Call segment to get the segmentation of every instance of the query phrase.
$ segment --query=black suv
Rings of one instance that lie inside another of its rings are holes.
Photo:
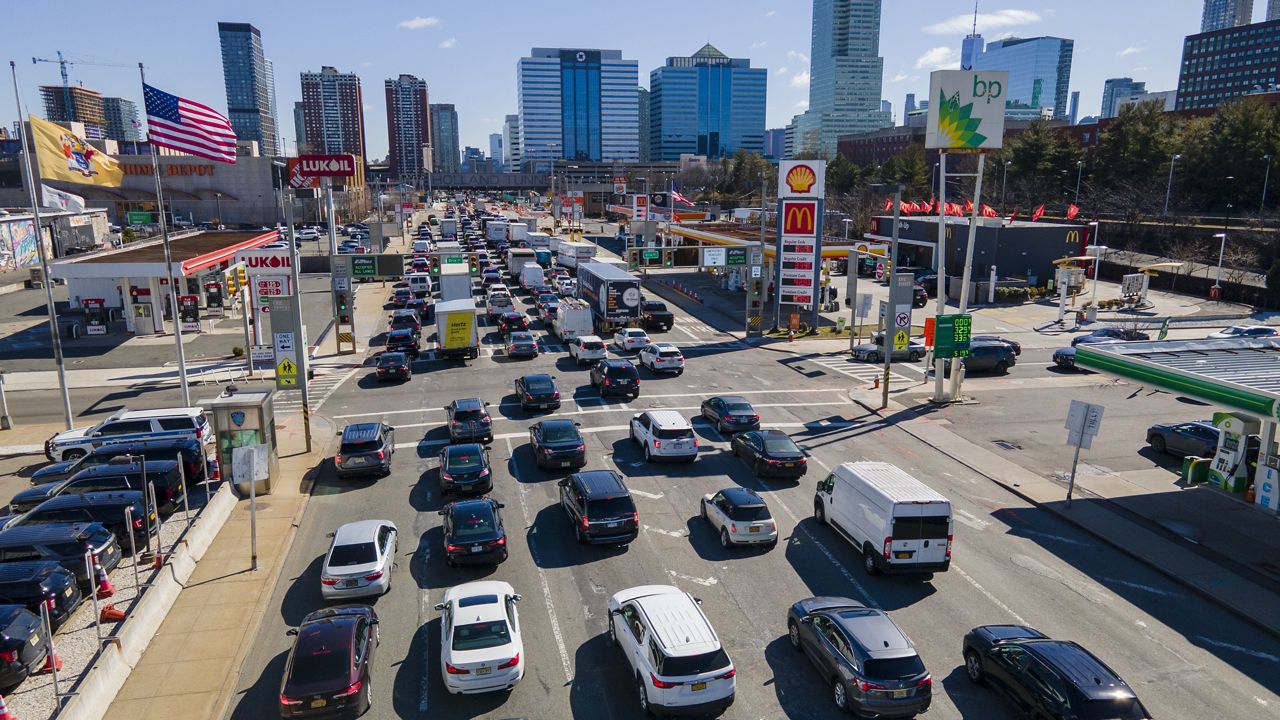
[[[385,344],[386,352],[393,353],[402,353],[416,359],[420,353],[419,334],[410,327],[401,327],[390,330],[387,336]]]
[[[42,667],[47,656],[47,645],[44,641],[41,618],[20,605],[0,605],[0,691],[7,695],[28,677],[37,673]]]
[[[373,474],[381,476],[390,475],[392,468],[392,458],[394,451],[394,427],[380,423],[358,423],[346,426],[343,430],[341,444],[334,461],[338,479],[345,479],[356,476]]]
[[[961,360],[967,375],[986,372],[992,372],[998,374],[1003,374],[1016,364],[1017,360],[1014,348],[1006,343],[992,342],[972,343],[968,355]],[[948,376],[951,371],[952,362],[947,358],[944,362],[944,370]]]
[[[636,506],[621,476],[617,472],[605,470],[577,473],[559,481],[560,493],[560,503],[573,524],[576,538],[581,543],[601,544],[606,543],[629,543],[638,537],[639,524]]]
[[[203,443],[198,438],[190,437],[108,443],[103,444],[77,460],[53,463],[39,469],[31,476],[31,485],[38,485],[62,481],[85,469],[104,464],[117,457],[125,455],[141,456],[149,462],[163,460],[176,460],[178,455],[182,455],[183,467],[188,487],[204,482],[209,470],[210,458],[206,455]]]
[[[0,563],[38,561],[53,561],[75,574],[80,589],[85,592],[94,591],[98,579],[86,573],[85,553],[92,552],[97,566],[107,573],[115,569],[121,558],[119,547],[110,531],[98,523],[61,523],[55,524],[10,527],[0,532]]]
[[[500,564],[508,558],[507,540],[500,510],[505,506],[495,500],[486,497],[452,502],[438,512],[443,518],[443,537],[446,564],[452,567],[461,564]]]
[[[115,490],[77,494],[70,493],[51,498],[13,521],[5,527],[59,523],[100,523],[114,534],[121,546],[128,546],[127,538],[129,530],[133,533],[134,545],[145,545],[149,531],[153,534],[158,533],[157,520],[154,511],[147,515],[143,493],[137,490]],[[126,508],[129,512],[129,520],[125,518]]]
[[[454,400],[444,408],[447,414],[446,421],[451,442],[474,441],[489,442],[493,440],[492,419],[486,408],[490,404],[477,398]]]
[[[55,630],[66,621],[84,599],[73,573],[56,562],[43,561],[0,563],[0,603],[22,605],[32,612],[38,614],[42,605],[48,607],[51,624]]]
[[[975,683],[987,683],[1003,694],[1026,715],[1036,717],[1053,717],[1105,718],[1120,720],[1143,720],[1151,716],[1124,680],[1100,660],[1076,643],[1051,639],[1031,627],[1012,625],[991,625],[974,628],[963,639],[963,652],[966,674]]]
[[[591,369],[589,374],[590,384],[598,389],[601,397],[608,397],[612,395],[625,396],[636,398],[640,393],[640,378],[637,368],[630,360],[622,359],[603,359],[596,363]]]
[[[93,492],[131,490],[143,491],[146,485],[154,485],[158,512],[163,516],[170,515],[182,508],[185,491],[177,462],[173,460],[160,460],[142,463],[125,461],[120,457],[110,462],[81,471],[71,478],[61,482],[44,484],[23,491],[14,496],[10,503],[10,511],[16,514],[29,511],[51,498],[63,495]]]
[[[658,301],[644,300],[641,309],[644,320],[644,328],[648,330],[669,331],[673,324],[674,316],[663,302]]]

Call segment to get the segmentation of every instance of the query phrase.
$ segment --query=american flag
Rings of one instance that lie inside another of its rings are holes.
[[[202,104],[164,92],[144,83],[144,97],[149,130],[149,141],[157,145],[211,160],[234,164],[236,156],[236,136],[228,119],[214,110]]]

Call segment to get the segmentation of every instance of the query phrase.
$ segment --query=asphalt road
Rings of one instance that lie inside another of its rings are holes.
[[[931,718],[1013,718],[1005,702],[965,680],[959,652],[962,633],[981,623],[1025,622],[1055,637],[1076,639],[1120,671],[1158,718],[1256,719],[1280,708],[1280,644],[1141,565],[1032,507],[895,428],[866,415],[845,396],[851,377],[774,351],[743,348],[679,311],[677,328],[660,337],[685,346],[688,370],[680,377],[653,378],[643,370],[642,396],[631,403],[601,401],[562,352],[520,362],[488,353],[468,364],[419,361],[410,383],[379,385],[362,370],[334,392],[324,407],[338,424],[381,419],[397,427],[394,473],[380,480],[337,482],[327,470],[314,490],[263,625],[248,654],[229,718],[274,718],[280,677],[291,639],[284,632],[321,605],[318,576],[329,533],[342,523],[367,518],[390,518],[401,530],[392,592],[374,602],[382,621],[382,644],[375,658],[373,718],[639,718],[625,660],[605,640],[607,596],[618,590],[645,583],[672,583],[697,595],[738,669],[737,699],[728,718],[836,718],[826,685],[785,640],[784,613],[791,601],[814,594],[844,595],[887,609],[914,640],[935,682]],[[953,566],[930,580],[865,576],[856,552],[811,517],[813,486],[826,467],[857,459],[893,461],[951,498],[957,515]],[[617,469],[634,493],[644,531],[628,548],[579,547],[557,503],[556,475],[535,469],[525,428],[538,417],[518,410],[511,393],[514,377],[536,370],[555,373],[566,402],[559,414],[583,424],[591,469]],[[497,569],[451,569],[442,558],[436,454],[445,442],[442,405],[472,395],[492,402],[497,436],[492,446],[497,497],[504,505],[511,557]],[[447,694],[440,680],[438,603],[449,586],[482,578],[506,579],[521,593],[527,675],[513,692],[456,698]],[[729,392],[748,395],[767,425],[789,431],[812,455],[810,476],[800,482],[758,481],[728,451],[724,437],[697,421],[701,452],[695,464],[647,465],[625,430],[633,411],[668,407],[693,416],[702,397]],[[771,506],[782,541],[775,550],[723,550],[697,514],[699,496],[735,484],[760,490]],[[982,409],[999,418],[1003,407],[990,403]]]

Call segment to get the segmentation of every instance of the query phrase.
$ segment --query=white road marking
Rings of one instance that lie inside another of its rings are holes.
[[[1258,696],[1254,696],[1254,700],[1259,704],[1265,707],[1269,705],[1268,701]]]
[[[980,531],[989,526],[990,522],[977,517],[968,512],[958,508],[953,508],[956,514],[955,520],[967,526]]]
[[[1183,597],[1180,593],[1164,590],[1146,585],[1129,581],[1122,580],[1104,577],[1098,579],[1106,583],[1112,583],[1135,589],[1143,590],[1150,593],[1168,597]]]
[[[1256,658],[1266,660],[1273,663],[1280,663],[1280,656],[1274,655],[1243,646],[1216,640],[1203,636],[1192,636],[1193,640],[1197,641],[1220,648],[1233,650]]]
[[[682,324],[676,324],[675,328],[690,338],[694,340],[699,340],[700,338],[696,335],[688,330],[685,329]]]
[[[664,493],[652,493],[631,489],[630,492],[633,495],[637,495],[648,499],[657,500],[661,499],[665,497]]]
[[[687,530],[677,531],[672,531],[647,525],[643,525],[643,529],[646,531],[653,532],[671,537],[680,538],[686,537],[690,534]]]
[[[667,570],[668,574],[674,578],[683,580],[697,584],[705,587],[709,587],[718,584],[718,579],[714,577],[702,578],[687,575],[670,570]]]
[[[433,609],[429,597],[429,590],[424,587],[419,592],[418,622],[419,632],[423,633],[422,675],[420,679],[419,714],[425,714],[428,709],[428,694],[431,674],[430,669],[430,658],[431,654],[426,637],[429,614]],[[424,571],[428,566],[430,553],[429,545],[424,543],[422,547],[422,559]]]
[[[562,664],[566,685],[572,684],[574,677],[568,654],[551,595],[545,572],[537,557],[537,553],[531,538],[529,546],[530,554],[534,561],[544,598],[545,605],[550,619],[553,635]],[[525,495],[527,486],[519,477],[515,463],[511,460],[509,467],[512,476],[517,480],[521,509],[527,527],[533,527],[533,522]],[[513,455],[513,446],[508,437],[506,444],[509,458]]]
[[[1092,546],[1089,543],[1065,537],[1037,531],[1016,528],[1014,530],[1015,534],[1021,534],[1044,538],[1075,545],[1084,546]]]
[[[957,573],[969,583],[990,601],[998,607],[1006,612],[1018,623],[1022,625],[1028,625],[1027,621],[1025,620],[1004,603],[991,593],[958,566],[953,563],[950,568]]]

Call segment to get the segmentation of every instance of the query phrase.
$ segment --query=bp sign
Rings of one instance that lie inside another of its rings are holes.
[[[964,315],[945,315],[938,317],[935,332],[935,357],[942,359],[964,357],[969,356],[972,320],[971,315]]]
[[[931,73],[929,105],[926,123],[926,148],[954,152],[995,150],[1001,148],[1004,131],[1004,116],[1008,94],[1008,71],[965,71],[941,70]]]

